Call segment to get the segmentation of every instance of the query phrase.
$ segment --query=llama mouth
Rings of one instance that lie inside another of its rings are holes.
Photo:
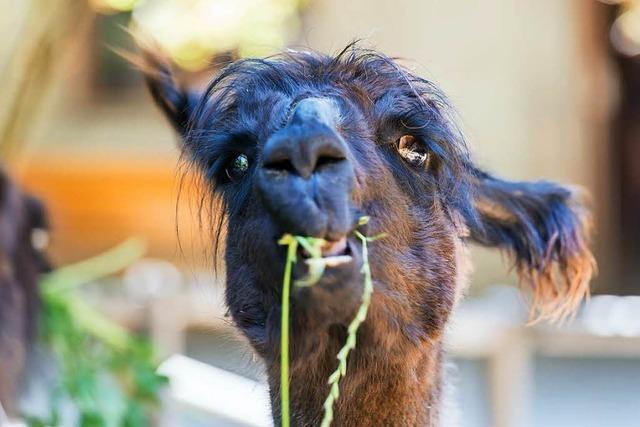
[[[339,239],[334,241],[328,240],[320,247],[323,264],[327,267],[335,267],[349,263],[354,259],[352,258],[350,245],[345,235]],[[307,261],[311,260],[311,255],[306,250],[301,248],[300,256]]]

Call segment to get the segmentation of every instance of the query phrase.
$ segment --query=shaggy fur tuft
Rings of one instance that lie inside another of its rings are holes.
[[[503,181],[483,172],[477,172],[478,177],[477,186],[476,209],[480,218],[480,227],[472,230],[472,237],[481,244],[500,248],[507,252],[513,260],[514,266],[522,283],[530,287],[533,295],[531,306],[530,321],[535,322],[543,320],[562,321],[575,313],[581,301],[589,295],[589,283],[596,269],[595,261],[589,249],[587,240],[591,227],[591,218],[580,202],[576,192],[549,182],[535,182],[531,183]]]

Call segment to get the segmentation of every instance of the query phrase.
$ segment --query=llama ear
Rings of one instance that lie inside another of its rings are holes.
[[[184,135],[188,128],[192,113],[196,107],[199,97],[199,92],[184,88],[176,79],[169,61],[160,51],[142,47],[142,53],[138,55],[132,55],[127,53],[117,52],[142,71],[148,88],[154,100],[180,135]]]
[[[512,256],[520,281],[531,287],[533,298],[530,315],[532,320],[563,320],[575,312],[583,298],[589,296],[589,282],[596,269],[596,264],[588,246],[588,236],[590,229],[590,218],[575,192],[559,185],[547,182],[511,182],[498,179],[477,170],[473,203],[476,216],[475,221],[468,221],[470,225],[471,239],[482,245],[499,248]]]

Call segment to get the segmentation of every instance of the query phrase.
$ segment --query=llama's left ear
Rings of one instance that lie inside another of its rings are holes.
[[[169,60],[159,51],[142,48],[142,54],[135,56],[120,53],[135,66],[142,71],[148,88],[155,102],[160,108],[173,126],[180,135],[184,135],[188,129],[190,119],[199,99],[199,94],[195,91],[184,88],[177,80],[172,70]]]
[[[596,269],[596,263],[588,246],[591,223],[590,218],[575,191],[559,185],[547,182],[508,182],[476,170],[474,180],[473,207],[476,217],[468,221],[472,240],[486,246],[496,247],[509,253],[513,258],[520,280],[531,287],[533,295],[531,314],[532,320],[561,320],[573,314],[583,299],[589,295],[589,283]]]

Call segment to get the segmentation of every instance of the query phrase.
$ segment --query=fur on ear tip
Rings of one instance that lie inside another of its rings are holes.
[[[534,324],[543,321],[548,321],[552,323],[560,323],[572,319],[576,314],[583,300],[588,300],[590,296],[590,281],[597,272],[597,265],[589,249],[584,250],[568,258],[562,263],[553,262],[546,265],[542,270],[528,269],[518,269],[518,273],[521,283],[530,286],[532,293],[532,298],[529,316],[529,324]]]
[[[137,52],[132,51],[112,46],[107,47],[116,54],[121,57],[135,68],[141,71],[147,79],[156,80],[162,80],[168,78],[173,78],[172,66],[172,62],[169,57],[157,41],[150,35],[136,26],[121,26],[120,28],[130,36],[137,48]]]
[[[167,79],[173,79],[173,75],[171,62],[161,49],[154,49],[140,48],[139,52],[134,52],[119,48],[109,48],[115,53],[121,57],[138,70],[142,72],[147,80],[160,81]]]
[[[176,77],[173,62],[161,47],[150,37],[137,29],[127,30],[138,46],[138,52],[134,52],[115,49],[113,50],[126,60],[134,67],[138,69],[143,75],[150,93],[155,102],[165,114],[176,131],[182,135],[187,130],[189,118],[197,98],[197,91],[186,88]]]
[[[544,260],[541,265],[536,266],[528,265],[518,265],[517,270],[521,283],[528,285],[532,292],[532,298],[529,316],[529,323],[533,324],[543,321],[548,321],[552,323],[561,323],[574,318],[583,300],[588,300],[590,296],[590,281],[597,273],[597,263],[589,248],[588,238],[592,228],[592,218],[578,201],[571,208],[578,221],[577,228],[571,232],[562,235],[555,233],[549,240]]]

